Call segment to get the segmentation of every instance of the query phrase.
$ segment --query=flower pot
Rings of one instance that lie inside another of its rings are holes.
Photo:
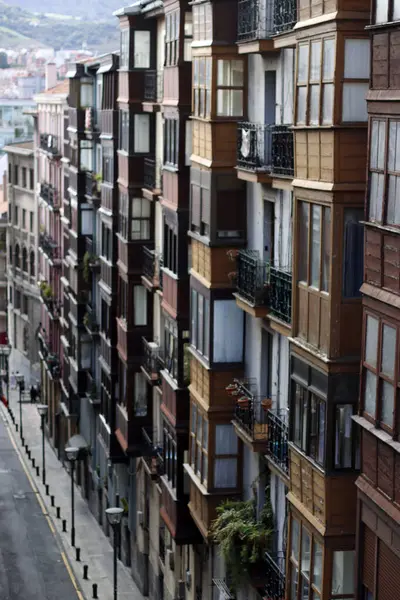
[[[242,408],[248,408],[250,404],[250,399],[247,397],[243,396],[237,400],[237,405]]]
[[[261,404],[262,408],[266,411],[271,410],[272,406],[272,399],[270,398],[264,398],[261,402]]]

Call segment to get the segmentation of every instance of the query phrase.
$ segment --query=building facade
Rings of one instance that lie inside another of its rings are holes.
[[[35,194],[35,177],[34,142],[22,142],[6,146],[4,149],[8,156],[7,198],[8,208],[7,249],[8,307],[8,336],[12,347],[11,362],[14,368],[24,375],[26,384],[35,384],[40,377],[39,364],[39,335],[41,315],[41,307],[39,291],[37,284],[37,267],[39,223]]]

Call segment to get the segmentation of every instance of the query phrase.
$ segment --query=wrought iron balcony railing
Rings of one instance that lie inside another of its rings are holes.
[[[143,458],[147,464],[151,474],[155,478],[160,477],[163,473],[164,469],[163,468],[164,463],[163,458],[163,448],[161,442],[154,441],[154,432],[151,428],[143,427],[142,432],[144,446],[143,449]]]
[[[270,284],[269,289],[269,304],[271,311],[271,313],[283,321],[289,324],[291,323],[291,308],[292,286],[292,276],[291,272],[285,271],[276,267],[271,266],[270,269],[269,280]]]
[[[144,358],[143,363],[143,367],[149,377],[153,383],[159,383],[160,379],[160,372],[162,368],[162,364],[161,351],[160,346],[155,342],[149,342],[146,338],[142,337],[143,345],[143,354]]]
[[[238,32],[237,37],[239,42],[244,42],[256,40],[269,39],[275,35],[289,31],[293,28],[297,20],[297,5],[296,0],[239,0],[238,7]]]
[[[143,264],[142,271],[144,276],[151,282],[153,282],[155,277],[156,271],[156,259],[155,250],[151,249],[146,246],[143,246]]]
[[[293,132],[287,126],[281,125],[274,125],[271,129],[272,134],[271,145],[271,166],[273,174],[279,175],[294,176],[294,139]]]
[[[260,124],[245,122],[240,122],[238,126],[237,149],[237,167],[254,172],[262,172],[271,173],[271,175],[277,175],[294,176],[294,151],[293,132],[286,126],[282,125]]]
[[[86,195],[91,198],[98,198],[100,201],[100,179],[94,174],[90,171],[86,171]]]
[[[49,234],[45,233],[41,233],[39,239],[39,246],[46,255],[53,261],[57,261],[61,260],[61,255],[60,248],[58,242],[53,239]]]
[[[263,442],[267,443],[268,433],[267,417],[268,411],[271,407],[271,400],[269,399],[260,397],[255,394],[255,385],[249,380],[234,380],[232,384],[227,388],[228,393],[233,394],[236,398],[236,403],[234,415],[234,420],[247,434],[254,442]]]
[[[160,255],[158,258],[158,270],[159,284],[159,288],[162,292],[163,288],[163,257]]]
[[[54,208],[58,208],[60,205],[60,196],[58,192],[51,184],[45,183],[41,183],[40,188],[40,197],[48,204]]]
[[[148,70],[145,72],[144,91],[144,100],[148,102],[161,102],[163,98],[163,71]]]
[[[267,415],[268,435],[267,454],[270,458],[284,473],[289,474],[288,440],[287,411],[283,410],[279,411],[274,411],[270,410]]]
[[[237,293],[253,306],[266,306],[268,303],[268,293],[269,269],[268,264],[260,259],[258,251],[254,250],[240,250],[237,257]]]
[[[275,554],[270,554],[265,551],[265,561],[266,565],[265,572],[267,582],[265,586],[265,595],[263,595],[263,600],[285,600],[285,555],[282,551]]]
[[[160,166],[156,160],[153,158],[144,157],[144,187],[150,190],[161,190],[161,175]]]
[[[59,142],[59,138],[57,136],[50,134],[40,134],[40,148],[51,154],[55,156],[60,154]]]

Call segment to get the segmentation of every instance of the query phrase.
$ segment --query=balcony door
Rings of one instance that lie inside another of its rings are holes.
[[[265,129],[265,140],[264,144],[265,158],[265,163],[263,164],[270,166],[271,164],[272,136],[271,126],[275,124],[276,120],[276,71],[265,71],[265,87],[264,118],[264,122],[267,126]]]
[[[274,256],[274,232],[275,210],[275,206],[274,202],[268,200],[264,200],[264,213],[263,236],[263,255],[264,261],[270,264],[273,264]]]

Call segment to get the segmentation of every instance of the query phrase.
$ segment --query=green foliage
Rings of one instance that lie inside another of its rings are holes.
[[[121,505],[124,510],[124,515],[128,515],[129,509],[129,505],[127,499],[123,497],[120,501]]]
[[[273,529],[273,517],[271,505],[269,499],[269,490],[267,490],[267,500],[257,520],[257,513],[255,500],[241,501],[235,501],[229,500],[225,502],[216,509],[218,515],[212,526],[212,536],[214,541],[218,546],[225,561],[229,577],[236,589],[248,575],[251,567],[263,559],[265,550],[267,550]]]
[[[91,266],[92,265],[97,261],[97,256],[88,252],[85,252],[83,259],[83,275],[85,282],[89,282],[90,278],[90,274]]]
[[[53,297],[53,291],[51,287],[46,281],[42,281],[40,284],[40,288],[43,299],[48,301],[52,299]]]

